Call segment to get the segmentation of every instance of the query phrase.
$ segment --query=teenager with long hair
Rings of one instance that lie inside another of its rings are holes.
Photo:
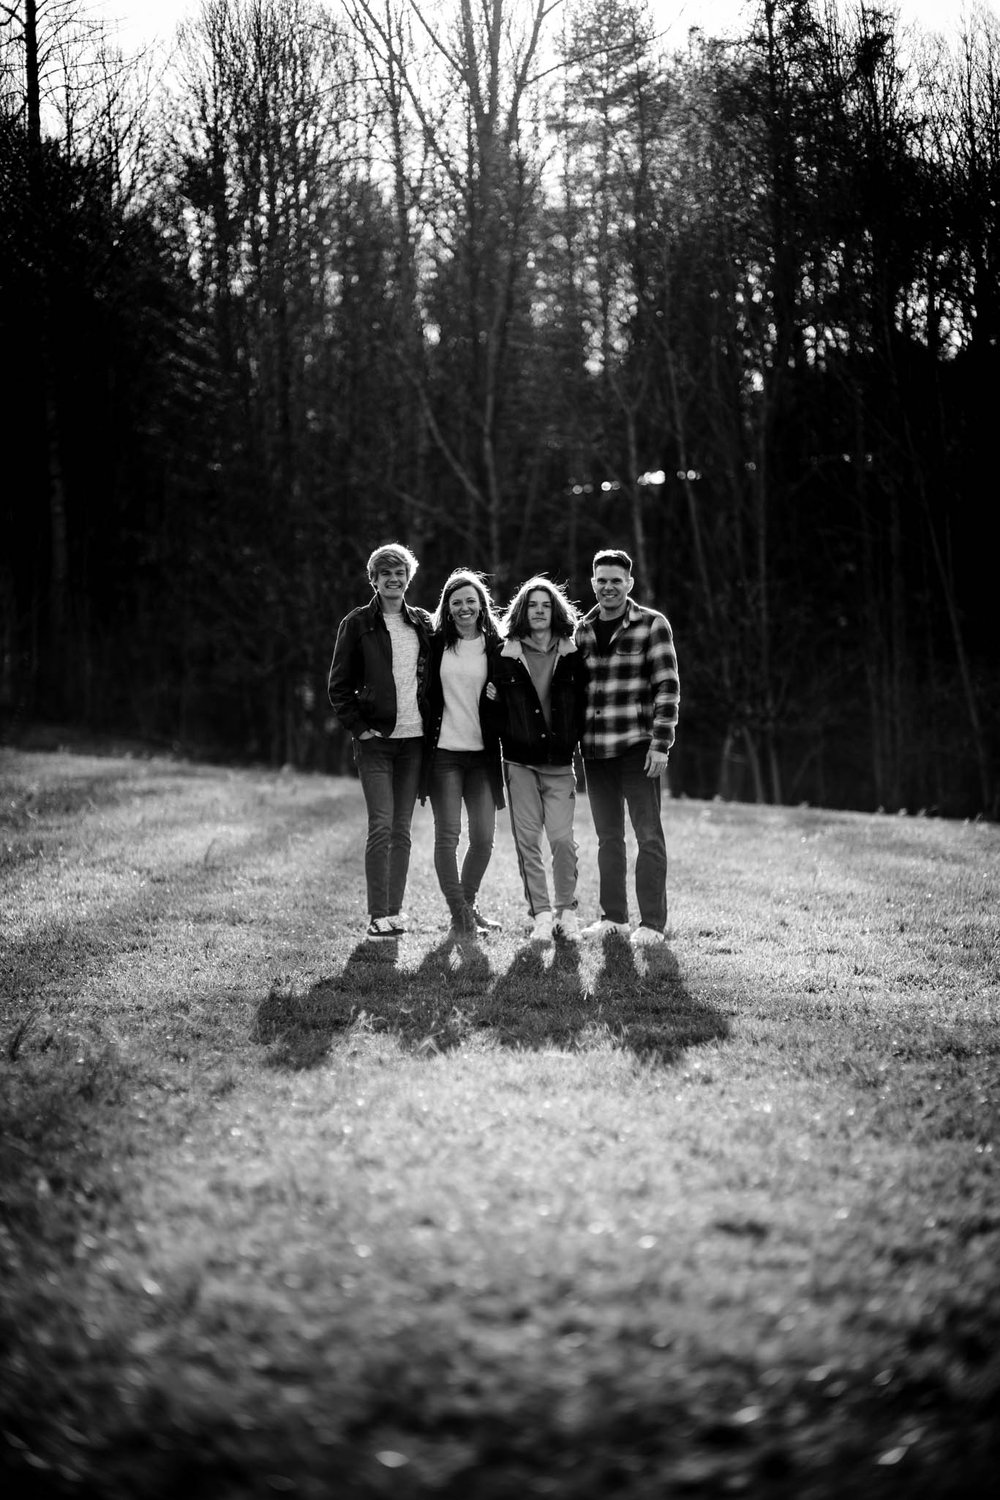
[[[503,618],[506,635],[488,693],[502,745],[503,767],[512,832],[530,916],[533,920],[532,941],[546,943],[555,936],[573,940],[580,934],[576,912],[577,848],[574,836],[576,789],[574,755],[582,731],[586,697],[586,666],[573,641],[578,612],[561,587],[538,574],[519,586]],[[548,841],[552,860],[551,894],[543,857],[543,834]]]

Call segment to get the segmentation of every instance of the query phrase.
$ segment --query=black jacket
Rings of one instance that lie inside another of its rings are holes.
[[[503,755],[506,760],[533,766],[563,766],[572,764],[574,752],[583,730],[587,680],[586,661],[570,639],[560,639],[551,685],[550,712],[551,724],[547,725],[521,642],[512,638],[505,643],[497,661],[494,677],[498,696],[491,706],[491,720],[501,739]]]
[[[370,729],[389,736],[395,727],[397,714],[396,690],[392,670],[391,642],[377,595],[370,603],[353,611],[344,618],[338,630],[328,681],[328,696],[341,724],[356,737]],[[404,600],[401,612],[418,635],[417,700],[423,717],[425,713],[428,667],[433,627],[430,615],[424,610],[407,605]]]
[[[440,672],[445,643],[443,634],[437,633],[432,637],[428,672],[425,719],[425,742],[420,793],[420,800],[423,804],[428,796],[444,711],[444,700]],[[489,776],[496,807],[501,810],[505,805],[499,740],[491,707],[486,696],[486,687],[493,679],[502,641],[486,640],[487,680],[480,698],[479,713]]]

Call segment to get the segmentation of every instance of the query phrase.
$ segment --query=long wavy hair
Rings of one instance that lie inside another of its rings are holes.
[[[543,575],[536,575],[521,585],[511,600],[504,614],[502,623],[508,637],[524,640],[531,633],[528,619],[528,599],[534,591],[543,591],[549,596],[552,606],[551,629],[554,637],[572,639],[580,616],[578,609],[569,599],[563,588]]]
[[[458,588],[472,587],[479,597],[480,613],[477,622],[477,632],[483,635],[487,642],[498,640],[501,634],[500,624],[489,588],[482,576],[470,570],[461,568],[453,571],[445,581],[434,617],[435,631],[443,636],[447,649],[454,649],[460,637],[448,607],[451,596]]]

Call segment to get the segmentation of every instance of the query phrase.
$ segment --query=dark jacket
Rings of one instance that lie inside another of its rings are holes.
[[[571,640],[559,639],[551,684],[550,725],[546,724],[540,700],[529,670],[521,640],[511,639],[504,644],[494,673],[498,696],[491,708],[492,721],[501,738],[503,755],[506,760],[530,766],[564,766],[572,764],[574,752],[583,730],[586,701],[587,667],[584,659]]]
[[[424,752],[419,801],[424,804],[429,794],[434,762],[443,719],[444,701],[441,679],[441,665],[445,644],[443,633],[437,633],[432,637],[427,679]],[[505,804],[499,739],[490,705],[486,696],[486,686],[493,680],[502,642],[486,640],[487,678],[481,695],[479,709],[488,773],[496,807],[501,810]]]
[[[391,640],[379,601],[376,596],[370,603],[354,610],[343,619],[338,630],[328,681],[328,696],[341,724],[356,737],[370,729],[388,737],[395,727],[397,714],[396,690],[392,670]],[[425,716],[426,688],[433,626],[430,615],[424,610],[407,605],[404,600],[402,613],[418,634],[417,699],[421,714]]]

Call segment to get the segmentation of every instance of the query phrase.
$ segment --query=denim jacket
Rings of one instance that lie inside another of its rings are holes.
[[[546,724],[540,701],[519,639],[505,641],[496,666],[495,677],[497,698],[491,708],[491,717],[502,742],[504,759],[520,764],[538,766],[565,766],[572,763],[575,748],[583,731],[587,676],[586,662],[571,640],[559,639],[551,686],[550,724]]]

